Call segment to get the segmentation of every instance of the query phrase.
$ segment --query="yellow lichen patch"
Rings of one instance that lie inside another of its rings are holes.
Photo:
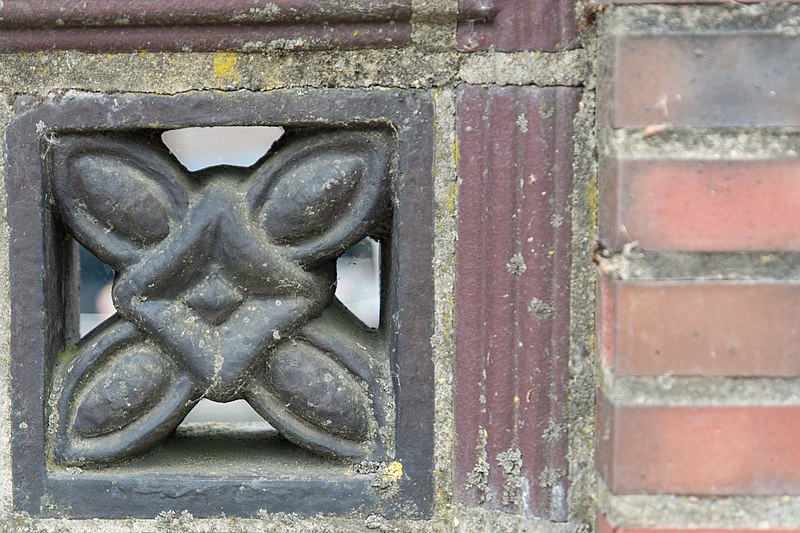
[[[519,396],[515,395],[513,398],[513,401],[516,406],[519,406],[521,401],[521,400]]]
[[[454,140],[453,145],[454,159],[456,167],[458,167],[460,158],[459,144],[457,136]]]
[[[217,80],[227,80],[237,82],[241,80],[241,75],[236,69],[238,58],[236,54],[228,52],[216,52],[213,57],[213,69],[214,75]]]
[[[386,482],[396,483],[402,478],[403,472],[403,467],[401,462],[397,461],[393,461],[386,466],[385,472],[382,479]]]
[[[597,228],[598,218],[599,203],[598,184],[596,178],[591,178],[587,184],[587,202],[591,220],[592,228]]]
[[[446,202],[446,208],[449,213],[455,213],[457,206],[457,194],[458,192],[455,183],[450,183],[450,190],[447,197]]]

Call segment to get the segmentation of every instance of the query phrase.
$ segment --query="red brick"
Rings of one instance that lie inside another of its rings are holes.
[[[600,275],[598,281],[596,324],[597,346],[601,362],[607,367],[613,367],[614,363],[614,354],[616,347],[615,331],[616,315],[616,289],[617,285],[611,277],[604,275]]]
[[[555,51],[572,48],[577,44],[577,31],[574,0],[459,0],[459,23],[457,32],[458,48],[463,51],[495,50],[504,52],[533,50],[548,51]]]
[[[598,468],[609,489],[616,494],[649,493],[666,493],[688,495],[800,495],[800,456],[797,445],[800,434],[800,406],[722,406],[702,407],[614,405],[601,395],[598,404],[597,457]]]
[[[800,38],[769,31],[738,31],[725,34],[675,32],[665,35],[618,35],[611,38],[604,61],[612,63],[601,80],[601,107],[610,113],[610,124],[615,127],[642,128],[652,124],[670,124],[676,126],[800,126],[800,100],[796,96],[796,89],[800,84],[800,71],[795,60],[800,54]]]
[[[603,304],[600,312],[613,314],[598,319],[610,332],[611,340],[605,340],[609,333],[602,335],[601,351],[614,354],[604,357],[606,364],[613,364],[617,373],[635,375],[659,375],[669,372],[680,375],[733,376],[799,376],[800,370],[800,284],[791,283],[705,282],[634,282],[612,281],[607,292],[614,298],[613,304]]]
[[[777,250],[800,251],[800,166],[800,159],[738,160],[697,160],[687,161],[665,160],[620,159],[603,163],[603,215],[601,221],[601,238],[612,248],[619,249],[624,242],[634,240],[646,250],[735,251]]]
[[[603,513],[598,511],[596,516],[595,529],[595,533],[614,533],[614,528],[612,527]]]

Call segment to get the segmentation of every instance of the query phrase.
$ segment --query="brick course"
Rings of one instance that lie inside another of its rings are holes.
[[[602,374],[596,414],[596,461],[602,482],[595,528],[600,533],[755,531],[796,531],[791,512],[774,515],[765,501],[779,501],[792,510],[800,499],[800,455],[797,450],[800,404],[795,391],[800,373],[800,280],[796,276],[800,246],[800,167],[797,146],[800,105],[792,93],[800,82],[797,6],[702,5],[674,6],[683,0],[665,1],[658,6],[608,6],[602,16],[598,73],[599,174],[600,188],[596,343]],[[741,500],[751,507],[741,514],[693,514],[687,509],[726,508]],[[646,0],[623,0],[614,4],[653,3]]]
[[[796,58],[800,53],[800,38],[773,31],[747,31],[743,29],[725,34],[683,31],[660,35],[616,35],[611,37],[606,60],[610,62],[611,76],[608,80],[607,94],[612,111],[609,121],[613,127],[642,128],[654,124],[667,124],[674,126],[795,126],[800,124],[800,104],[794,95],[794,90],[800,83],[800,71],[796,67]]]
[[[792,283],[721,282],[697,281],[628,282],[605,280],[606,291],[601,297],[600,317],[603,360],[619,374],[648,375],[751,376],[800,376],[800,284]]]
[[[620,158],[603,162],[604,211],[601,220],[601,238],[610,248],[619,249],[626,241],[637,241],[642,248],[649,250],[720,251],[800,250],[800,164],[800,159],[755,160],[685,160]]]
[[[767,495],[800,494],[800,456],[797,452],[797,442],[800,437],[800,406],[685,406],[617,405],[602,396],[598,398],[598,465],[602,478],[614,494],[655,493],[720,496],[725,495]]]

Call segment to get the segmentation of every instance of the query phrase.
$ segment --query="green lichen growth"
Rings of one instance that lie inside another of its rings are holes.
[[[517,448],[511,448],[497,455],[497,463],[506,476],[506,480],[503,491],[502,502],[505,505],[510,505],[519,507],[521,504],[521,491],[523,483],[522,468],[522,452]]]

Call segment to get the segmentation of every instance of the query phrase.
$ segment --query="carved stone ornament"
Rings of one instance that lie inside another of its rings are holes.
[[[175,96],[78,94],[33,104],[10,125],[5,141],[10,237],[14,508],[37,516],[152,517],[167,509],[186,509],[195,516],[254,516],[263,510],[306,514],[366,512],[394,516],[429,516],[433,481],[433,366],[431,348],[433,305],[432,103],[427,93],[411,91],[324,90],[187,94]],[[163,130],[212,125],[281,125],[286,133],[260,161],[248,168],[221,165],[189,173],[159,140]],[[337,258],[367,236],[381,243],[381,306],[379,327],[369,328],[335,298]],[[242,438],[227,433],[203,449],[203,433],[185,439],[176,428],[201,398],[222,402],[244,399],[275,429]],[[112,294],[117,313],[82,338],[78,333],[78,242],[116,271]],[[391,475],[381,473],[380,465],[392,464]]]
[[[292,442],[322,454],[348,458],[383,457],[380,437],[386,420],[383,410],[390,397],[387,354],[334,297],[337,256],[369,234],[375,235],[388,220],[387,187],[391,166],[389,134],[367,130],[297,134],[251,169],[215,167],[191,174],[183,170],[161,143],[133,137],[78,135],[60,137],[52,155],[52,186],[62,220],[76,239],[117,272],[112,294],[117,314],[79,342],[56,387],[58,420],[55,442],[56,461],[77,465],[113,462],[153,447],[176,428],[201,397],[224,403],[242,398]]]

